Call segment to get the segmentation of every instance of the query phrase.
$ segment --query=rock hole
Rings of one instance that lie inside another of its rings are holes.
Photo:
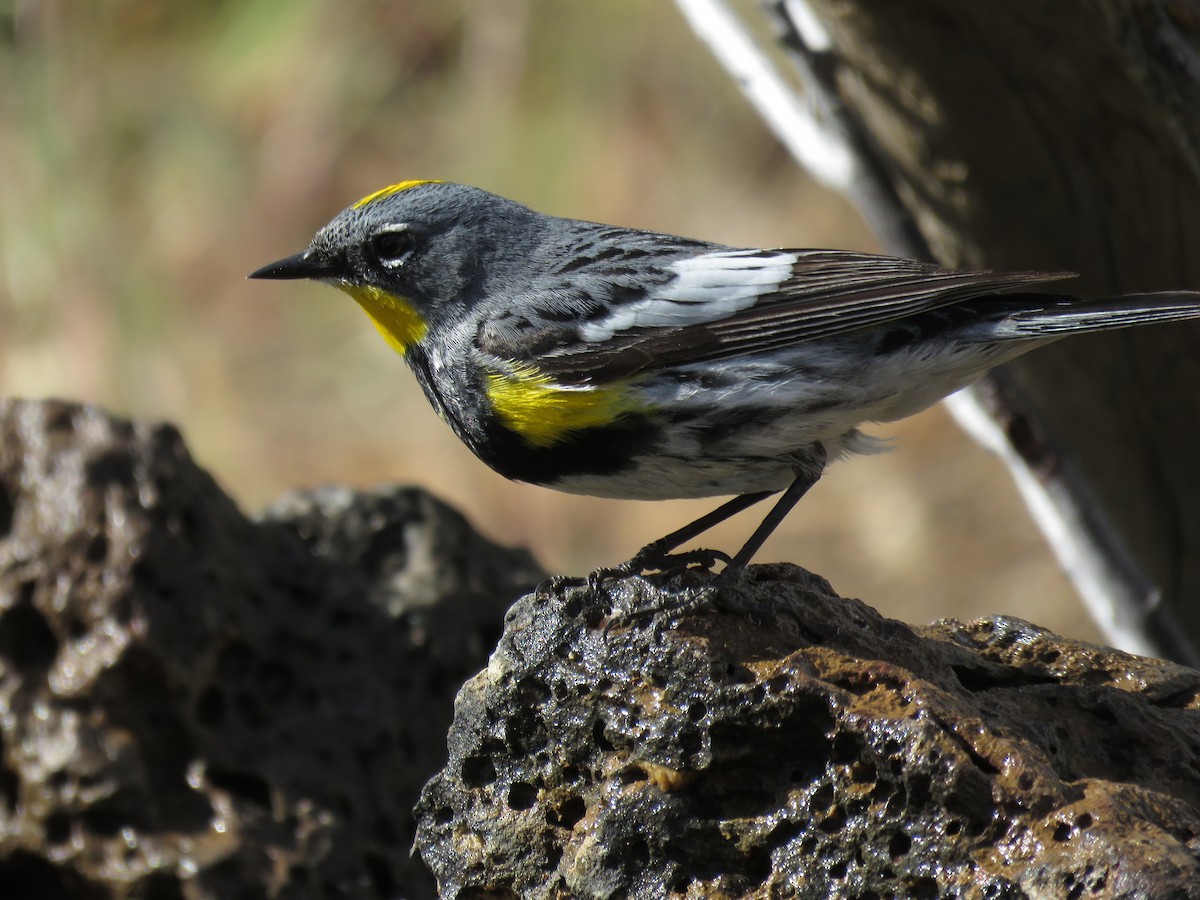
[[[617,778],[620,784],[625,785],[648,781],[647,771],[640,766],[635,764],[628,764],[618,771]]]
[[[465,759],[462,764],[461,771],[461,776],[465,785],[470,788],[483,788],[495,782],[497,775],[493,760],[488,756],[473,756]]]
[[[908,786],[908,801],[911,806],[921,807],[929,801],[931,794],[931,778],[927,775],[919,773],[912,776]]]
[[[829,754],[830,761],[836,764],[844,764],[853,763],[859,760],[863,752],[862,741],[855,735],[839,731],[834,737],[831,743]]]
[[[65,812],[57,811],[47,816],[44,826],[45,840],[52,845],[61,845],[67,843],[71,836],[71,819]]]
[[[875,766],[871,760],[861,760],[850,766],[850,775],[852,780],[857,783],[864,784],[874,784],[878,778],[878,774]]]
[[[817,823],[819,828],[826,833],[833,834],[839,832],[844,829],[847,821],[847,817],[843,807],[835,805],[828,815]]]
[[[79,641],[86,637],[89,633],[90,629],[87,623],[77,615],[69,612],[65,625],[67,637],[69,641]]]
[[[598,720],[594,723],[593,732],[593,738],[597,748],[602,752],[609,753],[613,751],[616,747],[606,738],[604,723]]]
[[[639,867],[644,867],[650,862],[650,853],[648,844],[644,838],[638,837],[628,841],[626,849],[628,861],[634,866]]]
[[[766,689],[773,693],[780,693],[786,690],[790,684],[790,679],[785,675],[778,675],[769,679],[765,684]]]
[[[746,667],[735,663],[728,663],[724,668],[722,674],[727,682],[734,684],[752,684],[756,680],[753,672]]]
[[[0,658],[6,661],[19,672],[25,675],[43,673],[52,665],[57,655],[59,643],[47,620],[32,604],[33,583],[22,584],[20,599],[0,616]]]
[[[573,796],[558,805],[547,813],[548,824],[570,831],[586,814],[586,804],[582,797]]]
[[[89,563],[98,564],[102,563],[107,559],[109,544],[107,537],[103,534],[95,534],[89,541],[85,551],[85,558]]]
[[[828,784],[822,784],[813,794],[809,803],[811,810],[823,810],[827,809],[832,805],[834,797],[834,791],[832,786]]]
[[[523,705],[536,706],[551,698],[552,692],[549,686],[542,680],[531,675],[522,679],[518,684],[516,690],[518,699]]]
[[[266,779],[256,773],[240,771],[219,766],[210,765],[206,772],[206,778],[213,786],[247,802],[269,810],[271,806],[271,798],[270,787]]]
[[[112,449],[99,454],[85,463],[85,481],[89,486],[106,487],[114,485],[132,487],[135,481],[133,460],[124,449]]]
[[[694,757],[700,753],[703,748],[703,743],[701,735],[690,729],[679,735],[678,739],[680,750],[686,757]]]
[[[530,809],[536,804],[538,797],[538,789],[527,782],[517,782],[510,786],[507,797],[507,806],[514,811],[522,811]]]

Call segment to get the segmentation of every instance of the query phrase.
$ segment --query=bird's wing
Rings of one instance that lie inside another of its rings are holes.
[[[1070,273],[956,271],[905,259],[833,250],[737,250],[721,248],[652,263],[651,258],[623,259],[623,253],[556,275],[520,298],[501,314],[486,321],[479,332],[480,348],[493,356],[528,365],[564,384],[598,384],[649,370],[764,351],[897,321],[973,299],[1069,277]]]

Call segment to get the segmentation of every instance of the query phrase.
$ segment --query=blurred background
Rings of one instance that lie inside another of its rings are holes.
[[[436,178],[472,183],[552,213],[747,245],[876,249],[862,223],[840,198],[812,184],[771,137],[670,3],[618,0],[590,4],[543,0],[105,0],[0,0],[0,395],[87,400],[133,418],[170,420],[181,428],[195,456],[248,511],[290,489],[322,484],[416,483],[449,500],[495,541],[528,545],[551,572],[580,573],[625,559],[641,546],[715,506],[715,502],[648,503],[596,500],[506,482],[474,459],[435,417],[404,367],[348,297],[317,285],[244,281],[247,271],[304,248],[315,229],[360,196],[401,179]],[[759,554],[758,560],[789,560],[824,574],[842,595],[862,597],[888,615],[915,622],[1007,612],[1084,639],[1100,640],[997,462],[966,440],[940,408],[877,432],[895,437],[895,452],[834,466]],[[759,521],[751,511],[711,533],[704,543],[733,551]]]

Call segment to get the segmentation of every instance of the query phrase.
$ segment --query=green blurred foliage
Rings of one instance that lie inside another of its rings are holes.
[[[847,205],[804,178],[669,4],[630,0],[389,0],[0,0],[0,393],[81,398],[136,417],[168,419],[182,426],[196,455],[243,504],[253,507],[289,488],[323,482],[412,481],[428,486],[464,508],[485,531],[534,546],[550,568],[572,572],[615,561],[712,504],[635,504],[577,498],[504,482],[475,461],[436,420],[399,361],[345,297],[316,285],[246,283],[246,272],[304,247],[314,230],[350,201],[398,179],[435,177],[477,184],[549,212],[750,245],[871,247],[871,240]],[[953,612],[945,604],[972,597],[971,613],[1021,610],[1011,595],[1027,591],[1043,610],[1049,597],[1062,598],[1065,620],[1038,615],[1048,625],[1091,634],[1001,474],[932,413],[896,430],[906,451],[836,468],[767,547],[762,558],[789,558],[830,575],[837,587],[915,619]],[[739,520],[714,536],[731,550],[751,525]]]

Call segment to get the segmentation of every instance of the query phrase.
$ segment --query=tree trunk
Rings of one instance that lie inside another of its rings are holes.
[[[1088,297],[1171,288],[1200,288],[1200,4],[1183,0],[1013,0],[923,0],[918,4],[885,0],[783,0],[775,7],[785,24],[782,41],[798,53],[810,82],[880,181],[938,261],[951,266],[1079,272],[1064,288]],[[1115,641],[1131,649],[1196,663],[1200,628],[1200,325],[1189,323],[1071,339],[1031,354],[990,379],[974,396],[1008,437],[1010,463],[1020,470],[1040,520],[1097,618]],[[891,225],[880,231],[893,252],[913,254],[913,248],[888,238]],[[866,216],[895,222],[895,210],[867,209]],[[811,17],[830,45],[813,47]]]

